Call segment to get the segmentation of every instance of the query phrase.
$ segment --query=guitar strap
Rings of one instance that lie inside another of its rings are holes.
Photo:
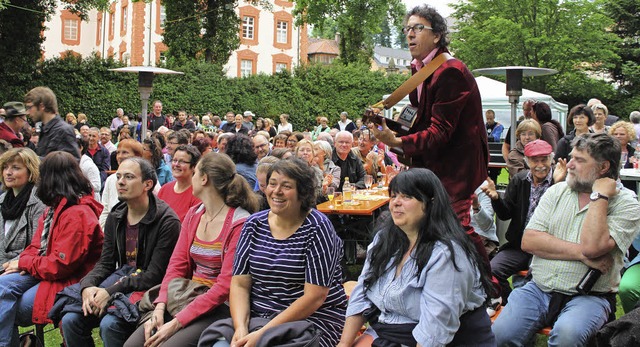
[[[425,66],[419,70],[394,91],[384,100],[372,106],[375,107],[384,107],[385,109],[389,109],[395,105],[407,95],[414,90],[438,69],[443,63],[452,58],[451,54],[445,53],[441,53],[433,59]]]

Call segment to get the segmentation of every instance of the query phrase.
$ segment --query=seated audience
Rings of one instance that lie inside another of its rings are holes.
[[[448,195],[438,178],[428,169],[410,169],[399,174],[389,183],[390,212],[369,248],[365,265],[350,298],[346,314],[347,318],[338,347],[351,347],[363,323],[370,322],[369,327],[353,346],[454,346],[458,345],[475,346],[495,346],[495,339],[491,329],[491,323],[484,309],[487,293],[491,291],[490,275],[485,272],[481,257],[462,227],[450,204]]]
[[[324,176],[322,170],[319,169],[315,162],[315,155],[313,143],[309,140],[305,139],[298,142],[295,151],[296,157],[300,159],[309,165],[312,169],[315,175],[315,182],[316,198],[321,201],[323,196],[322,192],[322,188]]]
[[[620,141],[621,147],[621,160],[624,159],[624,162],[621,161],[620,168],[633,168],[633,162],[637,160],[634,156],[635,152],[635,148],[631,144],[636,138],[635,130],[632,123],[624,121],[618,121],[611,126],[608,133]],[[636,182],[632,180],[622,180],[622,184],[627,188],[633,191],[637,191]]]
[[[616,185],[621,150],[619,142],[606,134],[585,134],[575,139],[571,159],[567,164],[568,173],[566,182],[561,182],[550,187],[542,197],[527,226],[522,239],[522,250],[532,254],[531,270],[532,280],[523,286],[514,290],[509,297],[509,302],[492,325],[499,346],[528,344],[539,329],[551,325],[549,343],[560,346],[586,346],[588,341],[609,319],[616,309],[616,297],[624,255],[640,230],[640,205],[633,193]],[[583,283],[582,279],[587,272],[601,273],[591,288]]]
[[[96,200],[100,201],[101,197],[100,192],[102,188],[101,178],[99,170],[95,163],[87,154],[88,146],[88,142],[80,137],[76,140],[78,145],[79,151],[81,156],[79,165],[81,170],[85,176],[91,183],[92,187],[94,191],[94,196]]]
[[[156,182],[155,170],[149,162],[142,158],[134,157],[122,162],[116,174],[118,186],[118,198],[122,202],[115,206],[107,218],[104,233],[105,239],[100,259],[94,268],[75,286],[74,291],[66,290],[58,294],[58,300],[65,300],[63,307],[54,307],[50,315],[60,317],[64,340],[66,346],[93,346],[92,328],[100,326],[100,334],[105,346],[121,346],[135,329],[137,320],[128,319],[117,311],[108,311],[115,293],[121,293],[129,297],[133,292],[145,291],[161,282],[180,232],[180,224],[178,218],[166,203],[156,197],[152,192]],[[70,296],[73,301],[66,300],[66,293],[75,293]]]
[[[314,149],[316,157],[316,163],[323,172],[323,179],[322,183],[323,187],[323,194],[327,193],[325,188],[329,187],[338,188],[340,181],[341,173],[341,169],[331,160],[333,151],[332,146],[326,141],[318,140],[314,142]]]
[[[39,179],[39,171],[40,159],[33,151],[27,148],[14,148],[7,151],[0,156],[0,167],[2,171],[0,182],[4,191],[0,198],[0,265],[19,258],[20,254],[31,242],[38,225],[38,221],[46,206],[37,197],[35,185]]]
[[[553,119],[550,107],[547,103],[538,101],[532,105],[531,117],[540,124],[541,130],[541,139],[545,141],[552,146],[554,152],[556,151],[557,143],[564,135],[563,129],[559,122]]]
[[[173,156],[171,168],[172,168],[172,174],[175,180],[166,184],[159,189],[158,197],[166,202],[177,214],[182,223],[189,209],[197,204],[201,201],[193,195],[192,178],[194,174],[196,165],[201,157],[199,151],[193,145],[179,145],[176,149]]]
[[[541,138],[541,128],[537,121],[530,119],[525,119],[516,127],[516,145],[510,151],[507,157],[507,166],[510,178],[514,176],[519,172],[527,169],[526,163],[524,159],[524,149],[527,143]]]
[[[112,208],[119,202],[117,192],[117,179],[115,175],[111,175],[106,179],[101,200],[101,202],[104,207],[100,217],[100,224],[103,229],[108,215]],[[116,159],[119,164],[126,159],[133,157],[142,157],[143,153],[143,146],[138,142],[132,139],[125,139],[118,143],[116,152]],[[153,191],[157,192],[159,188],[158,188]]]
[[[592,132],[597,133],[608,133],[610,127],[605,124],[605,122],[608,116],[608,109],[605,105],[600,103],[597,103],[593,105],[592,104],[591,108],[594,114],[595,120],[594,124],[589,128]]]
[[[203,202],[190,210],[183,224],[179,239],[162,283],[159,296],[155,301],[155,308],[150,319],[127,340],[125,346],[185,346],[196,346],[201,333],[210,324],[222,318],[230,317],[229,307],[225,304],[228,299],[233,263],[237,242],[243,225],[249,214],[258,210],[259,200],[247,183],[235,171],[235,165],[226,155],[215,153],[204,155],[196,167],[193,182],[193,193]],[[209,289],[177,312],[171,312],[167,304],[169,283],[176,278],[186,278],[200,284],[206,285]],[[156,334],[150,334],[155,328]]]
[[[505,221],[510,220],[509,226],[505,235],[507,242],[501,246],[498,252],[491,261],[491,268],[501,287],[501,302],[505,306],[511,291],[511,287],[508,278],[520,271],[528,270],[532,255],[521,249],[522,238],[526,226],[534,212],[541,198],[550,186],[556,182],[564,180],[566,169],[564,161],[554,170],[552,166],[553,162],[553,154],[551,146],[542,140],[535,140],[526,145],[524,154],[527,166],[532,168],[520,172],[511,178],[503,197],[498,194],[494,182],[487,178],[488,184],[482,187],[483,192],[491,199],[491,204],[498,219]]]
[[[569,124],[573,124],[574,128],[570,133],[566,135],[558,142],[557,149],[555,152],[555,160],[561,159],[570,160],[569,155],[572,149],[572,144],[575,137],[592,132],[589,127],[595,123],[595,118],[591,109],[591,108],[583,104],[575,106],[570,110],[567,121]]]
[[[252,139],[245,135],[240,134],[231,137],[227,142],[225,152],[231,159],[235,163],[237,172],[246,179],[250,187],[256,187],[256,175],[255,175],[257,166],[256,162],[257,156],[254,147]]]
[[[287,140],[289,136],[289,135],[282,133],[280,134],[278,134],[272,138],[273,140],[273,149],[279,148],[283,148],[287,147]]]
[[[174,180],[171,169],[164,160],[162,152],[162,148],[156,137],[144,138],[146,139],[142,142],[143,148],[143,153],[142,157],[150,162],[154,168],[157,176],[157,183],[161,186]]]
[[[260,209],[260,211],[264,210],[269,209],[269,206],[266,197],[267,180],[267,176],[268,172],[273,164],[282,159],[280,159],[274,156],[266,156],[258,162],[256,172],[256,176],[258,188],[254,189],[258,195],[262,198]]]
[[[344,183],[344,178],[348,177],[351,184],[360,189],[365,189],[364,181],[365,171],[361,161],[351,150],[353,142],[353,134],[345,131],[341,131],[336,134],[336,146],[332,155],[332,160],[341,170],[341,176],[338,190],[341,191]]]
[[[238,242],[231,283],[230,309],[233,322],[225,321],[234,333],[223,336],[226,341],[218,341],[219,334],[213,329],[215,325],[204,331],[199,344],[210,346],[215,343],[216,347],[229,344],[255,346],[262,337],[274,333],[272,328],[276,329],[284,323],[304,320],[312,324],[313,329],[321,331],[319,345],[323,347],[336,346],[344,320],[346,298],[342,285],[342,270],[340,264],[342,256],[342,240],[338,237],[326,216],[315,209],[315,191],[304,188],[314,184],[315,177],[310,167],[298,159],[280,160],[272,166],[268,176],[267,196],[271,209],[254,214],[245,223]],[[265,325],[253,330],[256,318],[271,318]]]
[[[45,157],[40,167],[40,179],[36,186],[36,193],[40,200],[48,207],[38,222],[38,227],[30,245],[15,259],[3,264],[4,273],[0,279],[0,346],[18,346],[18,326],[29,326],[33,324],[45,324],[50,322],[47,315],[53,304],[56,294],[65,287],[76,283],[90,271],[99,259],[103,241],[103,235],[97,219],[103,206],[93,198],[93,190],[90,183],[80,171],[77,158],[67,152],[53,151]]]

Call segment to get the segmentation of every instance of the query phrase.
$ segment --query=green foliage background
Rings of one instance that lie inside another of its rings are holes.
[[[340,112],[347,111],[353,119],[357,118],[365,107],[381,100],[383,95],[391,92],[408,77],[401,75],[385,75],[380,72],[370,72],[368,66],[353,64],[346,66],[337,63],[331,66],[312,65],[300,66],[292,73],[287,72],[270,75],[260,74],[244,78],[227,78],[219,65],[202,62],[192,61],[170,68],[184,73],[184,75],[156,75],[151,101],[157,98],[163,102],[165,113],[184,109],[188,112],[200,115],[210,111],[221,115],[231,110],[237,113],[250,110],[260,116],[272,118],[277,122],[279,114],[288,113],[295,130],[303,130],[315,125],[315,116],[327,115],[332,123],[338,120]],[[107,70],[123,66],[114,60],[103,60],[93,56],[83,59],[71,56],[39,62],[34,78],[19,84],[12,84],[12,88],[0,87],[0,100],[21,100],[30,88],[40,85],[49,86],[57,94],[60,115],[70,112],[87,114],[92,125],[108,125],[115,114],[115,108],[121,107],[127,112],[139,113],[140,107],[139,94],[137,88],[137,74],[118,73]]]

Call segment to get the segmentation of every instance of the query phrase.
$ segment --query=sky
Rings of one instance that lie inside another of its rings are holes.
[[[458,0],[402,0],[408,10],[414,7],[425,3],[435,8],[445,18],[449,16],[454,10],[446,4],[458,2]]]

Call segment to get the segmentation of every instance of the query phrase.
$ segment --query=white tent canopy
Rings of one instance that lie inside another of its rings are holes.
[[[505,129],[502,134],[503,139],[506,135],[506,129],[510,127],[511,106],[506,95],[506,84],[502,82],[483,76],[476,77],[476,82],[480,90],[482,100],[483,116],[485,111],[490,109],[494,111],[496,115],[496,121],[503,125]],[[566,120],[568,109],[567,105],[554,100],[552,96],[525,89],[523,89],[519,101],[517,118],[522,115],[522,103],[529,99],[545,102],[550,106],[552,113],[552,117],[562,124],[564,128]],[[391,109],[385,111],[385,116],[391,117],[394,112],[399,110],[410,102],[407,96]],[[386,99],[390,95],[386,95],[382,98]]]

